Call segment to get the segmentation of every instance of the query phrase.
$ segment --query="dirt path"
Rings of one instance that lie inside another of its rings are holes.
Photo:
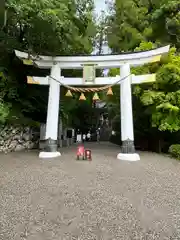
[[[75,146],[68,149],[62,149],[62,155],[60,158],[51,160],[40,160],[37,156],[38,152],[20,153],[14,153],[7,155],[0,154],[0,240],[68,240],[72,239],[86,240],[90,239],[119,240],[117,239],[128,240],[148,240],[155,239],[170,240],[180,239],[180,163],[167,157],[151,153],[140,153],[141,157],[141,161],[132,163],[117,161],[116,156],[119,151],[118,147],[108,144],[91,144],[87,145],[92,149],[93,155],[93,162],[75,162]]]

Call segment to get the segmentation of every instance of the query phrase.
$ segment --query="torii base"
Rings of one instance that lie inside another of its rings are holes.
[[[52,158],[56,158],[61,156],[61,153],[59,152],[40,152],[39,154],[39,158],[47,159]]]
[[[49,138],[45,140],[45,144],[44,151],[41,151],[39,154],[39,158],[47,159],[52,158],[56,158],[62,155],[61,154],[61,153],[57,151],[58,147],[57,149],[57,140],[54,140],[50,138]]]
[[[139,154],[135,153],[120,153],[117,155],[117,159],[120,160],[125,161],[129,161],[133,162],[141,160],[140,159],[140,158]]]

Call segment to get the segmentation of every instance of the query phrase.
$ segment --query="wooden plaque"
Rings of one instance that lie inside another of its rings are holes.
[[[96,75],[96,70],[94,65],[84,65],[83,70],[83,79],[85,83],[94,83],[94,82]]]

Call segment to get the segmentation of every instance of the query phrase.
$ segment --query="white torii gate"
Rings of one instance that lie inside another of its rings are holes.
[[[46,149],[38,155],[41,158],[50,158],[57,157],[61,155],[57,148],[58,119],[59,113],[60,91],[60,82],[65,85],[102,85],[115,83],[122,78],[126,79],[120,82],[120,91],[121,125],[121,136],[122,144],[121,151],[118,155],[117,158],[121,160],[134,161],[140,160],[139,154],[135,153],[134,142],[133,117],[132,110],[132,105],[131,84],[136,84],[155,81],[155,74],[142,75],[140,76],[130,75],[130,66],[136,66],[160,61],[162,55],[169,52],[170,45],[152,50],[135,53],[131,53],[118,55],[85,56],[63,56],[57,57],[41,56],[35,57],[31,56],[31,58],[38,67],[41,68],[51,69],[50,77],[28,77],[28,83],[32,84],[49,85],[49,93],[45,139],[47,140]],[[82,69],[84,65],[93,65],[97,68],[120,68],[120,76],[112,77],[98,77],[92,82],[84,82],[83,78],[64,78],[61,74],[61,69]],[[22,52],[15,50],[16,56],[23,60],[24,64],[29,64],[29,57],[28,53]],[[53,80],[54,77],[57,81]]]

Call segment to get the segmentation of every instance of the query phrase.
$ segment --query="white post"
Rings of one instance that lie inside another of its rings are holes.
[[[51,75],[54,79],[50,78],[49,77],[50,85],[49,89],[48,108],[47,113],[46,132],[45,138],[46,140],[46,146],[44,152],[40,152],[39,157],[42,158],[52,158],[57,157],[61,155],[57,150],[57,145],[58,125],[59,110],[60,90],[60,85],[55,79],[59,79],[59,78],[61,74],[61,70],[58,64],[54,64],[51,69]]]
[[[134,141],[133,121],[132,108],[132,104],[131,87],[131,83],[130,68],[129,64],[126,64],[122,66],[120,70],[121,78],[128,76],[127,78],[126,78],[121,82],[120,89],[121,115],[121,134],[122,134],[121,138],[123,142],[127,140],[128,139]]]
[[[129,64],[125,64],[121,66],[120,70],[120,74],[121,78],[127,77],[121,82],[120,89],[120,97],[121,117],[121,135],[122,145],[121,150],[122,148],[122,153],[119,153],[117,157],[118,159],[122,160],[135,161],[140,160],[139,155],[135,153],[134,144],[134,138],[133,123],[132,102],[131,83],[130,66]]]

